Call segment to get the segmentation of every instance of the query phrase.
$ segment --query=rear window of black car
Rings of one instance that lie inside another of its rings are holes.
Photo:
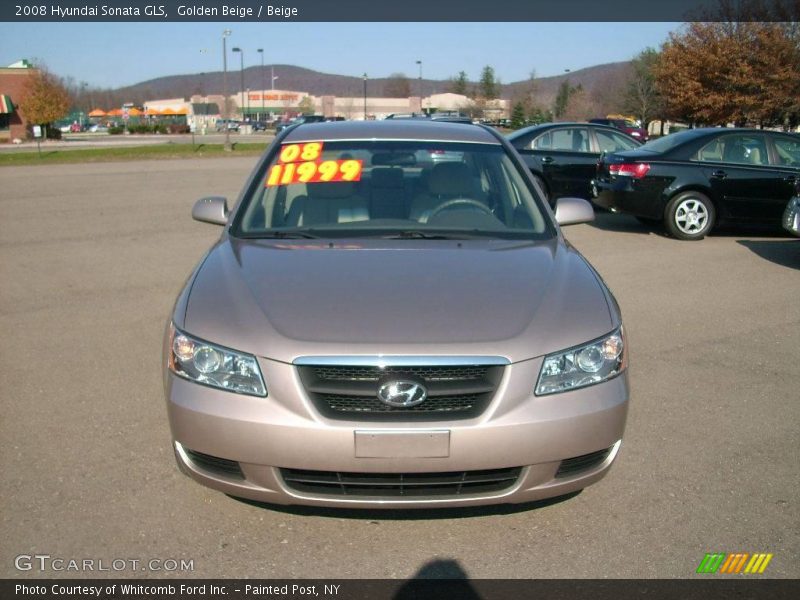
[[[693,131],[689,130],[668,135],[648,142],[639,148],[640,151],[647,151],[657,153],[661,153],[666,152],[694,138],[698,135]]]

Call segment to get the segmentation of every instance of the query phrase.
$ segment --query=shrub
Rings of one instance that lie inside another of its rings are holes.
[[[176,124],[171,124],[167,127],[170,134],[185,134],[190,133],[190,128],[188,125]]]
[[[124,130],[124,128],[120,126],[116,126],[108,128],[108,133],[111,135],[118,135],[123,134]]]

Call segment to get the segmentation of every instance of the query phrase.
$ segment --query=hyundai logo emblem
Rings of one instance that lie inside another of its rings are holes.
[[[393,380],[381,385],[378,390],[377,396],[379,400],[388,405],[393,407],[404,408],[412,407],[421,403],[427,398],[427,391],[425,387],[419,383],[409,380]]]

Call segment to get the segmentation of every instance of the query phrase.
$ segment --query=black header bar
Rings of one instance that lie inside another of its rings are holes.
[[[0,5],[0,21],[10,22],[338,22],[660,22],[737,20],[742,21],[797,21],[800,10],[799,0],[404,0],[400,2],[380,0],[288,0],[281,2],[250,0],[212,0],[191,2],[186,0],[29,0],[5,0]]]
[[[38,579],[0,580],[0,597],[4,600],[76,600],[81,599],[112,600],[310,600],[416,600],[457,598],[461,600],[522,600],[530,598],[549,600],[756,600],[793,600],[800,596],[800,583],[796,580],[769,580],[737,577],[725,578],[714,574],[683,580],[523,580],[462,579],[362,580],[221,580],[135,579],[125,580],[103,579]]]

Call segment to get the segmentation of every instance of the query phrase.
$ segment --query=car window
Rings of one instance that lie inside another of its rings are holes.
[[[769,161],[764,136],[756,134],[734,134],[730,135],[722,135],[714,139],[701,148],[696,155],[696,159],[701,161],[751,165],[767,165]]]
[[[439,142],[385,141],[355,141],[284,143],[268,163],[263,165],[251,194],[245,198],[234,220],[233,234],[251,237],[278,231],[306,232],[334,237],[373,237],[387,231],[440,232],[460,232],[467,237],[486,237],[506,239],[531,239],[552,235],[542,202],[517,164],[501,145]]]
[[[604,130],[596,129],[595,132],[599,146],[600,152],[614,152],[634,149],[639,146],[632,140],[624,136],[617,133]]]
[[[773,138],[777,155],[777,164],[788,166],[800,166],[800,138],[796,139],[781,136]]]
[[[589,140],[588,129],[584,128],[563,128],[549,131],[535,139],[533,143],[533,149],[541,149],[561,151],[580,152],[589,152]]]

